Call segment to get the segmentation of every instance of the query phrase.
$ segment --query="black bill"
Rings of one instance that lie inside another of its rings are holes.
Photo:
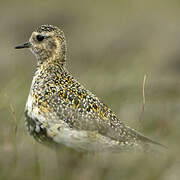
[[[27,42],[23,44],[15,47],[15,49],[30,48],[28,47],[30,47],[30,43],[28,42]]]

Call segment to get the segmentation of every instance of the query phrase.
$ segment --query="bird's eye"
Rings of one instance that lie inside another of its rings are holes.
[[[37,35],[36,38],[38,41],[43,41],[44,37],[45,36],[39,35]]]

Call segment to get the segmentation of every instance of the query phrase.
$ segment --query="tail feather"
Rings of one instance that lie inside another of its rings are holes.
[[[137,139],[138,139],[143,142],[148,143],[154,144],[162,147],[167,149],[168,147],[162,144],[147,137],[133,129],[132,129],[128,128],[135,133],[137,137]]]

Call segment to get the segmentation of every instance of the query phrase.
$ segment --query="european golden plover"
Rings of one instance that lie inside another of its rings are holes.
[[[58,27],[51,25],[40,25],[32,34],[28,42],[16,47],[16,49],[25,48],[29,48],[36,57],[37,59],[37,67],[33,78],[31,87],[25,110],[25,122],[29,132],[37,141],[52,146],[62,144],[75,149],[88,151],[92,152],[105,150],[116,151],[136,149],[139,147],[143,147],[147,144],[159,144],[127,126],[117,118],[114,112],[93,94],[81,85],[69,72],[66,68],[66,55],[67,51],[66,46],[66,42],[64,34]]]

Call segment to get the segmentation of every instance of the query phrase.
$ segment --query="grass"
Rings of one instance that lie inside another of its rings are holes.
[[[0,180],[47,180],[51,179],[74,180],[97,180],[102,179],[107,180],[111,179],[146,180],[156,179],[160,180],[179,179],[180,175],[179,153],[180,145],[179,141],[180,133],[179,129],[180,125],[180,86],[179,82],[180,68],[179,46],[180,42],[179,33],[180,26],[178,20],[180,16],[178,2],[150,1],[146,3],[139,1],[134,2],[128,1],[114,1],[107,3],[103,1],[96,2],[90,1],[77,1],[76,6],[68,1],[64,1],[53,3],[49,1],[43,4],[40,0],[35,2],[11,1],[1,1],[1,40],[0,45],[1,49],[0,70],[0,96],[1,100],[0,107]],[[35,58],[27,51],[15,51],[12,47],[27,40],[33,29],[37,26],[45,23],[54,24],[63,28],[68,39],[68,57],[67,66],[80,82],[98,95],[107,104],[114,110],[120,119],[130,126],[139,130],[146,135],[168,146],[168,150],[158,153],[143,154],[138,152],[134,153],[106,154],[82,154],[62,146],[58,153],[36,142],[27,133],[24,123],[24,108],[36,62]],[[22,12],[21,16],[16,12]]]

